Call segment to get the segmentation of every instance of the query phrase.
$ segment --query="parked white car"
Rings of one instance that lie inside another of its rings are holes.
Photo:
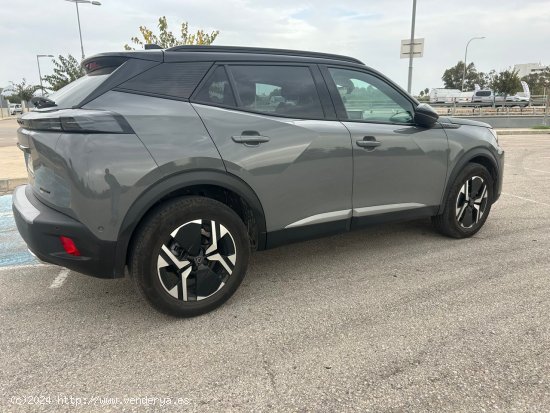
[[[11,115],[22,114],[23,110],[22,109],[22,105],[20,104],[11,104],[10,102],[9,107],[9,115]]]

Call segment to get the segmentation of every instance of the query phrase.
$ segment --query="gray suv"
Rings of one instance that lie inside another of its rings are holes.
[[[267,249],[295,241],[352,230],[376,223],[431,217],[438,231],[455,238],[470,237],[482,227],[501,191],[504,155],[494,130],[487,124],[454,118],[441,118],[428,106],[420,103],[389,79],[354,58],[322,53],[240,47],[186,46],[164,50],[106,53],[87,58],[83,63],[86,75],[47,98],[35,98],[37,109],[19,118],[18,145],[24,153],[30,185],[18,187],[13,195],[13,209],[19,231],[33,253],[42,260],[97,277],[109,278],[124,277],[126,267],[143,295],[160,311],[179,316],[194,316],[217,308],[235,292],[245,275],[251,251]]]

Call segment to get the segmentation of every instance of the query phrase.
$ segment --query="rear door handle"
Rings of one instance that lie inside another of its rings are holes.
[[[246,146],[256,146],[262,143],[268,142],[270,139],[269,137],[261,135],[256,131],[243,131],[241,135],[237,135],[231,137],[234,142],[243,144]]]
[[[356,143],[359,147],[365,148],[372,149],[381,145],[381,142],[377,141],[375,137],[371,136],[366,136],[361,140],[357,140]]]

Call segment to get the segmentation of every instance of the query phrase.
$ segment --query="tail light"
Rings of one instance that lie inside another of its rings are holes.
[[[70,255],[77,256],[81,256],[80,252],[71,238],[63,236],[60,236],[59,238],[62,245],[66,253]]]
[[[132,128],[122,116],[116,113],[105,111],[77,109],[62,110],[49,112],[31,112],[23,117],[19,118],[18,122],[23,128],[31,130],[50,131],[76,133],[101,133],[124,134],[133,133]]]

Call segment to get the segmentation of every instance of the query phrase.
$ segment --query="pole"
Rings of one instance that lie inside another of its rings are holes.
[[[44,90],[42,82],[41,72],[39,60],[39,55],[37,55],[37,61],[39,76],[41,92],[42,92],[42,97],[44,97]]]
[[[464,65],[463,75],[461,87],[461,91],[464,92],[464,86],[465,80],[466,68],[467,54],[469,43],[474,39],[470,39],[467,43],[465,50]]]
[[[85,56],[84,51],[82,37],[81,31],[81,27],[79,15],[78,1],[75,2],[76,7],[78,24],[80,41],[81,47],[82,60],[84,60]]]
[[[548,111],[548,107],[550,103],[550,97],[548,94],[548,87],[546,84],[544,90],[545,103],[545,107],[543,123],[544,126],[548,126],[547,121]]]
[[[465,51],[464,64],[463,76],[462,80],[461,89],[462,93],[464,91],[464,87],[466,71],[467,63],[467,55],[468,47],[471,41],[478,39],[481,40],[481,39],[485,39],[485,36],[481,36],[483,37],[474,37],[469,40],[466,45]]]
[[[407,91],[411,94],[412,84],[413,62],[414,40],[415,28],[416,6],[416,0],[413,0],[412,20],[411,27],[411,33],[409,53],[409,63],[408,82]]]

